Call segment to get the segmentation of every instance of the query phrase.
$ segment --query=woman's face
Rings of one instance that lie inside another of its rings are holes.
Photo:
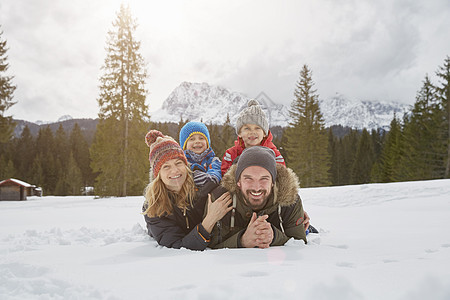
[[[187,177],[187,172],[186,165],[183,160],[179,159],[171,159],[162,165],[159,174],[161,178],[167,189],[175,192],[179,192]]]

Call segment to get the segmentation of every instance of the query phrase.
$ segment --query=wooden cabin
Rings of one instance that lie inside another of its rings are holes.
[[[0,200],[11,201],[18,201],[27,200],[27,196],[35,195],[36,186],[14,178],[9,178],[11,179],[4,180],[0,182]]]

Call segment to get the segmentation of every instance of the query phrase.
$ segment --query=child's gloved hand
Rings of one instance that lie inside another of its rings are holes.
[[[191,163],[191,170],[193,171],[198,170],[204,172],[206,172],[206,169],[204,167],[197,163],[193,163],[192,165]]]

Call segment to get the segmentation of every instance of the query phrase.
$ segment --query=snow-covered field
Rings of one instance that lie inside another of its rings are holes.
[[[0,299],[409,299],[450,299],[450,180],[429,181],[303,189],[299,190],[306,209],[312,218],[311,223],[320,230],[320,234],[308,236],[309,244],[290,240],[286,246],[266,249],[227,249],[198,252],[163,248],[146,235],[144,222],[141,213],[142,197],[95,199],[91,197],[32,197],[22,202],[0,202]]]

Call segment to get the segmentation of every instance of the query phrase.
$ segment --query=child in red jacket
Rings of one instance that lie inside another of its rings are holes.
[[[222,160],[221,170],[223,176],[231,166],[236,158],[239,157],[244,149],[250,147],[258,145],[270,148],[275,152],[276,162],[286,166],[284,159],[280,152],[272,142],[273,137],[270,131],[267,119],[259,104],[256,100],[253,99],[248,102],[248,107],[241,111],[236,122],[236,130],[238,137],[235,142],[235,146],[227,149]],[[304,223],[306,234],[313,233],[318,233],[317,229],[308,223],[310,219],[305,210],[304,213],[305,222]]]
[[[285,165],[284,159],[280,152],[272,142],[273,137],[269,129],[269,125],[265,114],[257,101],[252,99],[247,103],[248,107],[241,111],[236,122],[236,130],[238,137],[233,147],[227,149],[222,160],[221,170],[223,176],[233,163],[236,158],[239,157],[244,149],[256,145],[268,147],[274,151],[276,156],[276,162]]]

